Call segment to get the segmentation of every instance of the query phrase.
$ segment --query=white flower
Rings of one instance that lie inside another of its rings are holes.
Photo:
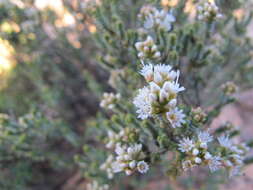
[[[209,161],[208,164],[210,171],[212,172],[216,171],[221,168],[221,158],[218,156],[211,156],[211,158],[208,154],[208,157],[206,154],[205,158]]]
[[[159,65],[155,65],[154,68],[154,73],[158,73],[164,77],[168,77],[166,76],[169,75],[171,71],[172,67],[169,65],[161,64],[157,64]],[[172,78],[170,79],[173,80],[176,78],[174,77]]]
[[[222,146],[229,149],[232,147],[232,143],[229,138],[230,137],[226,136],[222,135],[224,136],[218,137],[218,140],[221,146]]]
[[[205,131],[201,132],[201,130],[198,134],[198,139],[200,142],[201,143],[206,143],[206,144],[212,141],[213,139],[213,137],[207,132],[209,131]]]
[[[168,120],[171,124],[173,128],[179,127],[183,126],[181,125],[185,123],[184,117],[185,119],[185,113],[184,115],[183,110],[180,110],[177,108],[174,109],[166,113],[167,118]]]
[[[164,83],[163,88],[163,89],[171,94],[175,94],[175,95],[179,93],[180,92],[185,90],[185,88],[181,86],[180,88],[180,84],[177,84],[179,83],[173,81],[173,82],[168,81]]]
[[[146,15],[146,20],[144,22],[144,28],[149,29],[153,28],[157,28],[162,29],[166,31],[170,31],[172,28],[172,23],[175,22],[175,18],[172,13],[173,12],[168,12],[164,10],[158,11],[160,10],[154,10],[156,11],[152,12],[147,16]]]
[[[210,160],[212,157],[212,155],[208,152],[206,152],[204,156],[205,160]]]
[[[144,173],[146,173],[149,169],[149,165],[144,161],[140,161],[139,163],[138,161],[137,167],[138,171],[143,174]]]
[[[192,152],[193,155],[195,156],[199,154],[199,150],[195,148],[194,148]]]
[[[192,140],[187,137],[188,138],[183,138],[183,139],[179,141],[179,146],[178,144],[179,148],[178,149],[182,152],[189,152],[194,148],[194,144],[193,140]]]
[[[137,158],[135,157],[138,156],[142,149],[142,144],[135,144],[133,145],[129,147],[128,146],[127,152],[131,159]]]
[[[197,157],[194,159],[195,163],[200,164],[202,162],[201,158]]]
[[[136,167],[136,161],[134,160],[130,162],[129,165],[130,168],[133,169]]]
[[[136,107],[138,108],[136,112],[137,112],[138,116],[138,118],[145,119],[152,116],[152,110],[151,101],[152,103],[150,96],[151,95],[150,90],[148,87],[143,87],[145,88],[140,89],[138,95],[135,97],[133,102]]]
[[[147,82],[149,82],[153,80],[153,68],[154,68],[152,64],[146,64],[146,66],[145,64],[140,72],[141,75],[145,77],[143,78],[145,78]]]
[[[117,145],[115,150],[116,154],[120,156],[126,153],[126,147],[124,146]]]
[[[159,65],[155,65],[154,68],[154,73],[159,73],[162,77],[164,82],[166,81],[170,81],[177,80],[180,74],[179,71],[173,71],[171,66],[170,65],[162,64],[157,64]]]

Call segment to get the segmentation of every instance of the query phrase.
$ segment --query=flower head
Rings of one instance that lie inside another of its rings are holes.
[[[198,135],[198,139],[200,142],[201,143],[206,143],[206,144],[212,141],[213,139],[213,137],[206,131],[202,131],[204,132],[199,132]]]
[[[229,149],[232,147],[232,143],[228,136],[224,136],[224,135],[220,137],[218,137],[218,140],[221,146]]]
[[[180,127],[185,123],[185,113],[184,115],[183,110],[178,110],[180,109],[176,108],[166,113],[167,119],[168,119],[170,123],[173,128]]]
[[[152,116],[152,108],[151,103],[152,103],[150,95],[150,89],[147,87],[143,87],[145,88],[140,89],[138,95],[135,97],[133,102],[136,107],[137,107],[137,111],[136,111],[138,115],[138,118],[145,119]]]
[[[183,152],[189,152],[193,149],[195,144],[193,140],[192,140],[187,137],[188,138],[183,138],[183,139],[179,141],[179,146],[178,144],[179,148],[178,148],[181,152],[185,153]]]
[[[137,168],[140,173],[146,173],[149,169],[149,165],[144,161],[140,161],[139,163],[138,161]]]
[[[221,161],[222,159],[218,156],[212,156],[206,160],[208,160],[208,165],[211,172],[214,172],[221,168]]]

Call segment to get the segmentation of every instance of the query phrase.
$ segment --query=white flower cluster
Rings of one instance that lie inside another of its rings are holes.
[[[171,66],[163,64],[155,65],[150,64],[144,66],[140,73],[146,80],[149,84],[143,88],[139,90],[139,94],[135,97],[133,102],[137,108],[138,118],[144,119],[160,114],[166,114],[168,120],[171,124],[173,128],[181,126],[185,121],[184,120],[185,115],[183,114],[182,110],[180,110],[176,107],[177,103],[177,94],[186,89],[180,86],[178,82],[179,76],[179,71],[173,71]]]
[[[142,144],[123,145],[117,144],[115,150],[116,155],[115,159],[111,154],[107,159],[100,167],[100,169],[106,171],[109,179],[113,179],[114,173],[123,172],[127,173],[126,174],[126,175],[130,175],[136,171],[137,171],[143,174],[147,172],[149,170],[149,166],[144,160],[146,156],[144,152],[142,150]]]
[[[115,107],[115,103],[117,103],[117,101],[121,98],[120,94],[109,93],[105,92],[107,93],[104,93],[102,99],[100,103],[100,106],[103,108],[113,109]]]
[[[179,141],[179,151],[186,154],[186,159],[182,162],[182,166],[183,170],[187,170],[193,167],[200,165],[208,165],[211,172],[213,172],[217,170],[221,167],[221,161],[220,163],[221,158],[219,156],[215,156],[211,154],[208,150],[208,143],[212,142],[213,141],[213,137],[207,132],[199,132],[196,140],[191,139],[187,138],[183,138],[183,139]]]
[[[232,176],[240,174],[240,168],[242,167],[244,158],[247,153],[249,149],[244,143],[236,145],[232,143],[228,136],[222,136],[218,138],[219,146],[223,149],[218,149],[217,155],[212,155],[208,150],[208,143],[213,142],[213,137],[207,132],[199,132],[198,135],[197,140],[193,140],[188,138],[184,138],[179,141],[179,149],[182,153],[186,154],[186,159],[183,161],[182,166],[183,169],[186,170],[198,165],[208,165],[211,172],[213,172],[219,169],[224,168],[229,171],[230,176]]]
[[[215,3],[216,2],[211,2],[207,1],[205,2],[201,2],[197,7],[198,15],[198,19],[201,20],[208,20],[206,21],[212,20],[216,20],[222,18],[223,16],[219,11],[219,9]]]
[[[131,175],[134,171],[138,171],[141,173],[146,173],[149,168],[148,164],[143,160],[146,156],[144,152],[142,150],[142,144],[138,144],[134,143],[137,142],[139,137],[138,134],[138,130],[131,128],[124,128],[118,133],[116,133],[112,131],[108,131],[108,141],[106,145],[106,147],[111,149],[115,149],[116,157],[112,156],[114,155],[109,155],[107,159],[100,167],[100,169],[106,171],[109,179],[113,178],[115,172],[116,173],[124,171],[127,175]]]
[[[242,167],[244,158],[248,151],[249,151],[249,147],[247,147],[244,143],[238,144],[236,144],[232,143],[228,136],[224,136],[224,135],[218,138],[219,145],[223,148],[221,158],[222,156],[222,161],[223,165],[229,172],[231,177],[240,174],[240,168]]]
[[[109,185],[105,184],[106,185],[98,185],[100,184],[96,181],[92,181],[94,182],[87,184],[87,190],[109,190]]]
[[[138,56],[141,60],[145,59],[146,58],[155,59],[159,59],[161,56],[161,54],[156,45],[154,42],[153,38],[151,36],[147,36],[147,39],[145,41],[141,42],[136,42],[135,45],[136,49],[139,51]]]
[[[138,172],[142,173],[142,174],[147,172],[149,169],[149,165],[144,161],[145,155],[143,151],[142,150],[142,144],[132,144],[134,145],[126,146],[122,146],[118,145],[115,150],[116,154],[117,154],[115,162],[112,165],[112,166],[114,173],[116,173],[124,171],[127,174],[125,175],[130,175],[137,170]]]
[[[148,6],[144,6],[140,11],[140,15],[139,13],[138,17],[144,20],[144,28],[149,29],[162,29],[166,31],[170,31],[172,28],[172,23],[175,22],[175,18],[172,13],[165,10],[159,10],[149,5]]]

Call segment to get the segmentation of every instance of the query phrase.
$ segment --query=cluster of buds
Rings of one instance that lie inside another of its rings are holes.
[[[225,83],[221,86],[221,87],[225,95],[231,95],[237,92],[238,88],[234,82],[230,81],[229,81]]]
[[[112,166],[114,173],[116,173],[124,171],[127,174],[125,175],[130,175],[136,171],[137,171],[143,174],[147,172],[149,170],[149,166],[144,160],[146,156],[144,152],[142,150],[142,144],[132,144],[134,145],[125,146],[127,145],[122,146],[118,145],[115,150],[115,151],[117,155],[114,162],[113,161]]]
[[[108,132],[108,140],[106,145],[106,149],[107,148],[111,149],[116,147],[116,145],[119,145],[123,143],[135,142],[139,138],[138,131],[137,129],[131,128],[124,128],[118,133],[116,133],[110,130]]]
[[[206,113],[199,107],[192,109],[191,112],[192,118],[195,122],[202,123],[206,121],[207,117]]]
[[[93,181],[92,183],[87,184],[87,190],[109,190],[109,185],[105,184],[104,185],[100,185],[97,181]]]
[[[148,6],[144,6],[140,11],[140,13],[138,16],[140,19],[144,21],[144,28],[149,29],[161,29],[166,31],[170,31],[172,28],[172,23],[175,22],[175,18],[172,13],[173,12],[169,12],[166,10],[159,10],[149,5]]]
[[[141,173],[145,173],[148,171],[149,167],[147,163],[144,160],[146,156],[142,149],[142,144],[136,144],[139,140],[138,130],[133,128],[124,128],[118,133],[111,131],[108,132],[108,141],[106,145],[107,148],[114,149],[116,154],[115,158],[113,155],[109,155],[107,159],[100,167],[100,169],[106,171],[108,178],[111,179],[114,177],[114,173],[122,172],[123,171],[128,175],[132,174],[133,172],[138,171]]]
[[[206,1],[205,2],[201,2],[197,7],[198,15],[198,19],[200,20],[211,21],[219,19],[223,17],[223,16],[219,11],[219,9],[215,3],[216,2],[212,2]]]
[[[161,56],[160,50],[159,52],[157,45],[154,42],[153,38],[151,36],[147,36],[147,39],[145,41],[141,42],[136,42],[135,45],[136,49],[139,51],[138,56],[141,60],[144,60],[145,58],[150,59],[159,59]]]
[[[162,64],[153,66],[154,65],[150,64],[144,66],[140,73],[144,76],[149,85],[139,90],[139,94],[135,97],[133,102],[137,108],[137,113],[139,118],[144,119],[157,115],[166,114],[167,118],[173,127],[179,127],[185,122],[184,119],[185,116],[182,111],[176,107],[177,103],[177,94],[185,89],[178,84],[179,75],[179,71],[173,71],[171,67],[167,65]]]
[[[221,147],[221,151],[220,149],[222,161],[222,166],[226,168],[228,170],[231,177],[240,174],[240,168],[242,167],[244,159],[249,150],[249,146],[248,148],[244,143],[239,144],[235,144],[230,140],[228,136],[222,136],[218,138],[218,141]]]
[[[120,94],[108,93],[104,93],[102,99],[100,103],[100,106],[103,108],[113,109],[114,108],[116,103],[118,102],[121,97]]]
[[[221,164],[220,160],[222,159],[218,156],[215,156],[211,154],[208,150],[208,143],[212,142],[213,141],[213,137],[207,132],[199,132],[196,140],[187,138],[183,138],[183,139],[179,141],[179,151],[181,151],[185,156],[185,158],[183,162],[182,161],[182,166],[183,170],[187,170],[193,167],[201,165],[208,166],[209,166],[210,171],[213,172],[220,168]]]
[[[130,175],[134,173],[136,171],[143,174],[147,172],[149,170],[149,166],[144,160],[146,156],[142,149],[142,144],[137,144],[123,145],[117,144],[115,149],[116,157],[110,155],[107,159],[100,167],[100,169],[106,171],[107,173],[108,178],[111,179],[114,177],[114,173],[125,172],[126,175]]]

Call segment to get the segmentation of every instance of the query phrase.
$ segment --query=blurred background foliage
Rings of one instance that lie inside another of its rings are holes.
[[[0,189],[6,190],[53,189],[61,189],[62,185],[77,169],[75,162],[80,158],[73,156],[80,153],[86,148],[81,146],[86,143],[95,143],[87,136],[91,133],[84,134],[86,125],[95,125],[104,119],[103,114],[98,114],[97,121],[85,122],[96,115],[99,103],[99,99],[104,91],[113,90],[107,82],[113,74],[108,72],[108,68],[121,69],[127,66],[132,68],[124,74],[134,77],[126,82],[130,89],[136,89],[135,81],[137,73],[133,73],[138,67],[134,46],[137,36],[135,29],[138,24],[136,16],[144,2],[132,0],[105,0],[104,6],[94,12],[91,5],[88,6],[87,0],[0,0],[0,110],[2,114],[0,118],[0,168]],[[225,74],[230,75],[229,78],[239,80],[242,89],[252,87],[252,57],[249,53],[252,49],[252,45],[245,29],[252,17],[252,11],[244,14],[243,8],[239,8],[241,1],[218,0],[219,4],[225,13],[236,19],[228,19],[224,33],[217,37],[215,44],[223,43],[217,51],[217,56],[212,56],[212,63],[221,61],[222,65],[209,64],[211,74],[204,70],[202,74],[212,78],[214,70],[218,71],[222,68],[229,70]],[[178,20],[177,25],[183,25],[188,14],[192,11],[191,2],[181,1],[185,6],[179,6],[175,14]],[[201,32],[198,28],[189,24],[188,28],[182,32],[182,36],[188,35],[193,38]],[[153,0],[145,0],[146,3],[156,2],[164,6],[175,6],[179,1]],[[219,77],[225,77],[216,75],[215,84],[208,84],[209,88],[205,88],[204,94],[210,94],[214,87],[220,85]],[[186,53],[193,56],[192,52],[182,50],[182,54],[189,57]],[[129,90],[120,87],[126,97]],[[240,71],[235,75],[230,72],[231,69]],[[107,64],[108,59],[115,65]],[[191,42],[186,42],[191,49]],[[219,40],[224,38],[229,39],[225,41]],[[95,15],[95,21],[90,15]],[[224,26],[217,26],[219,30]],[[201,61],[197,64],[206,64]],[[127,103],[126,107],[132,107]],[[226,67],[229,61],[230,66]],[[190,80],[183,83],[190,83]]]

